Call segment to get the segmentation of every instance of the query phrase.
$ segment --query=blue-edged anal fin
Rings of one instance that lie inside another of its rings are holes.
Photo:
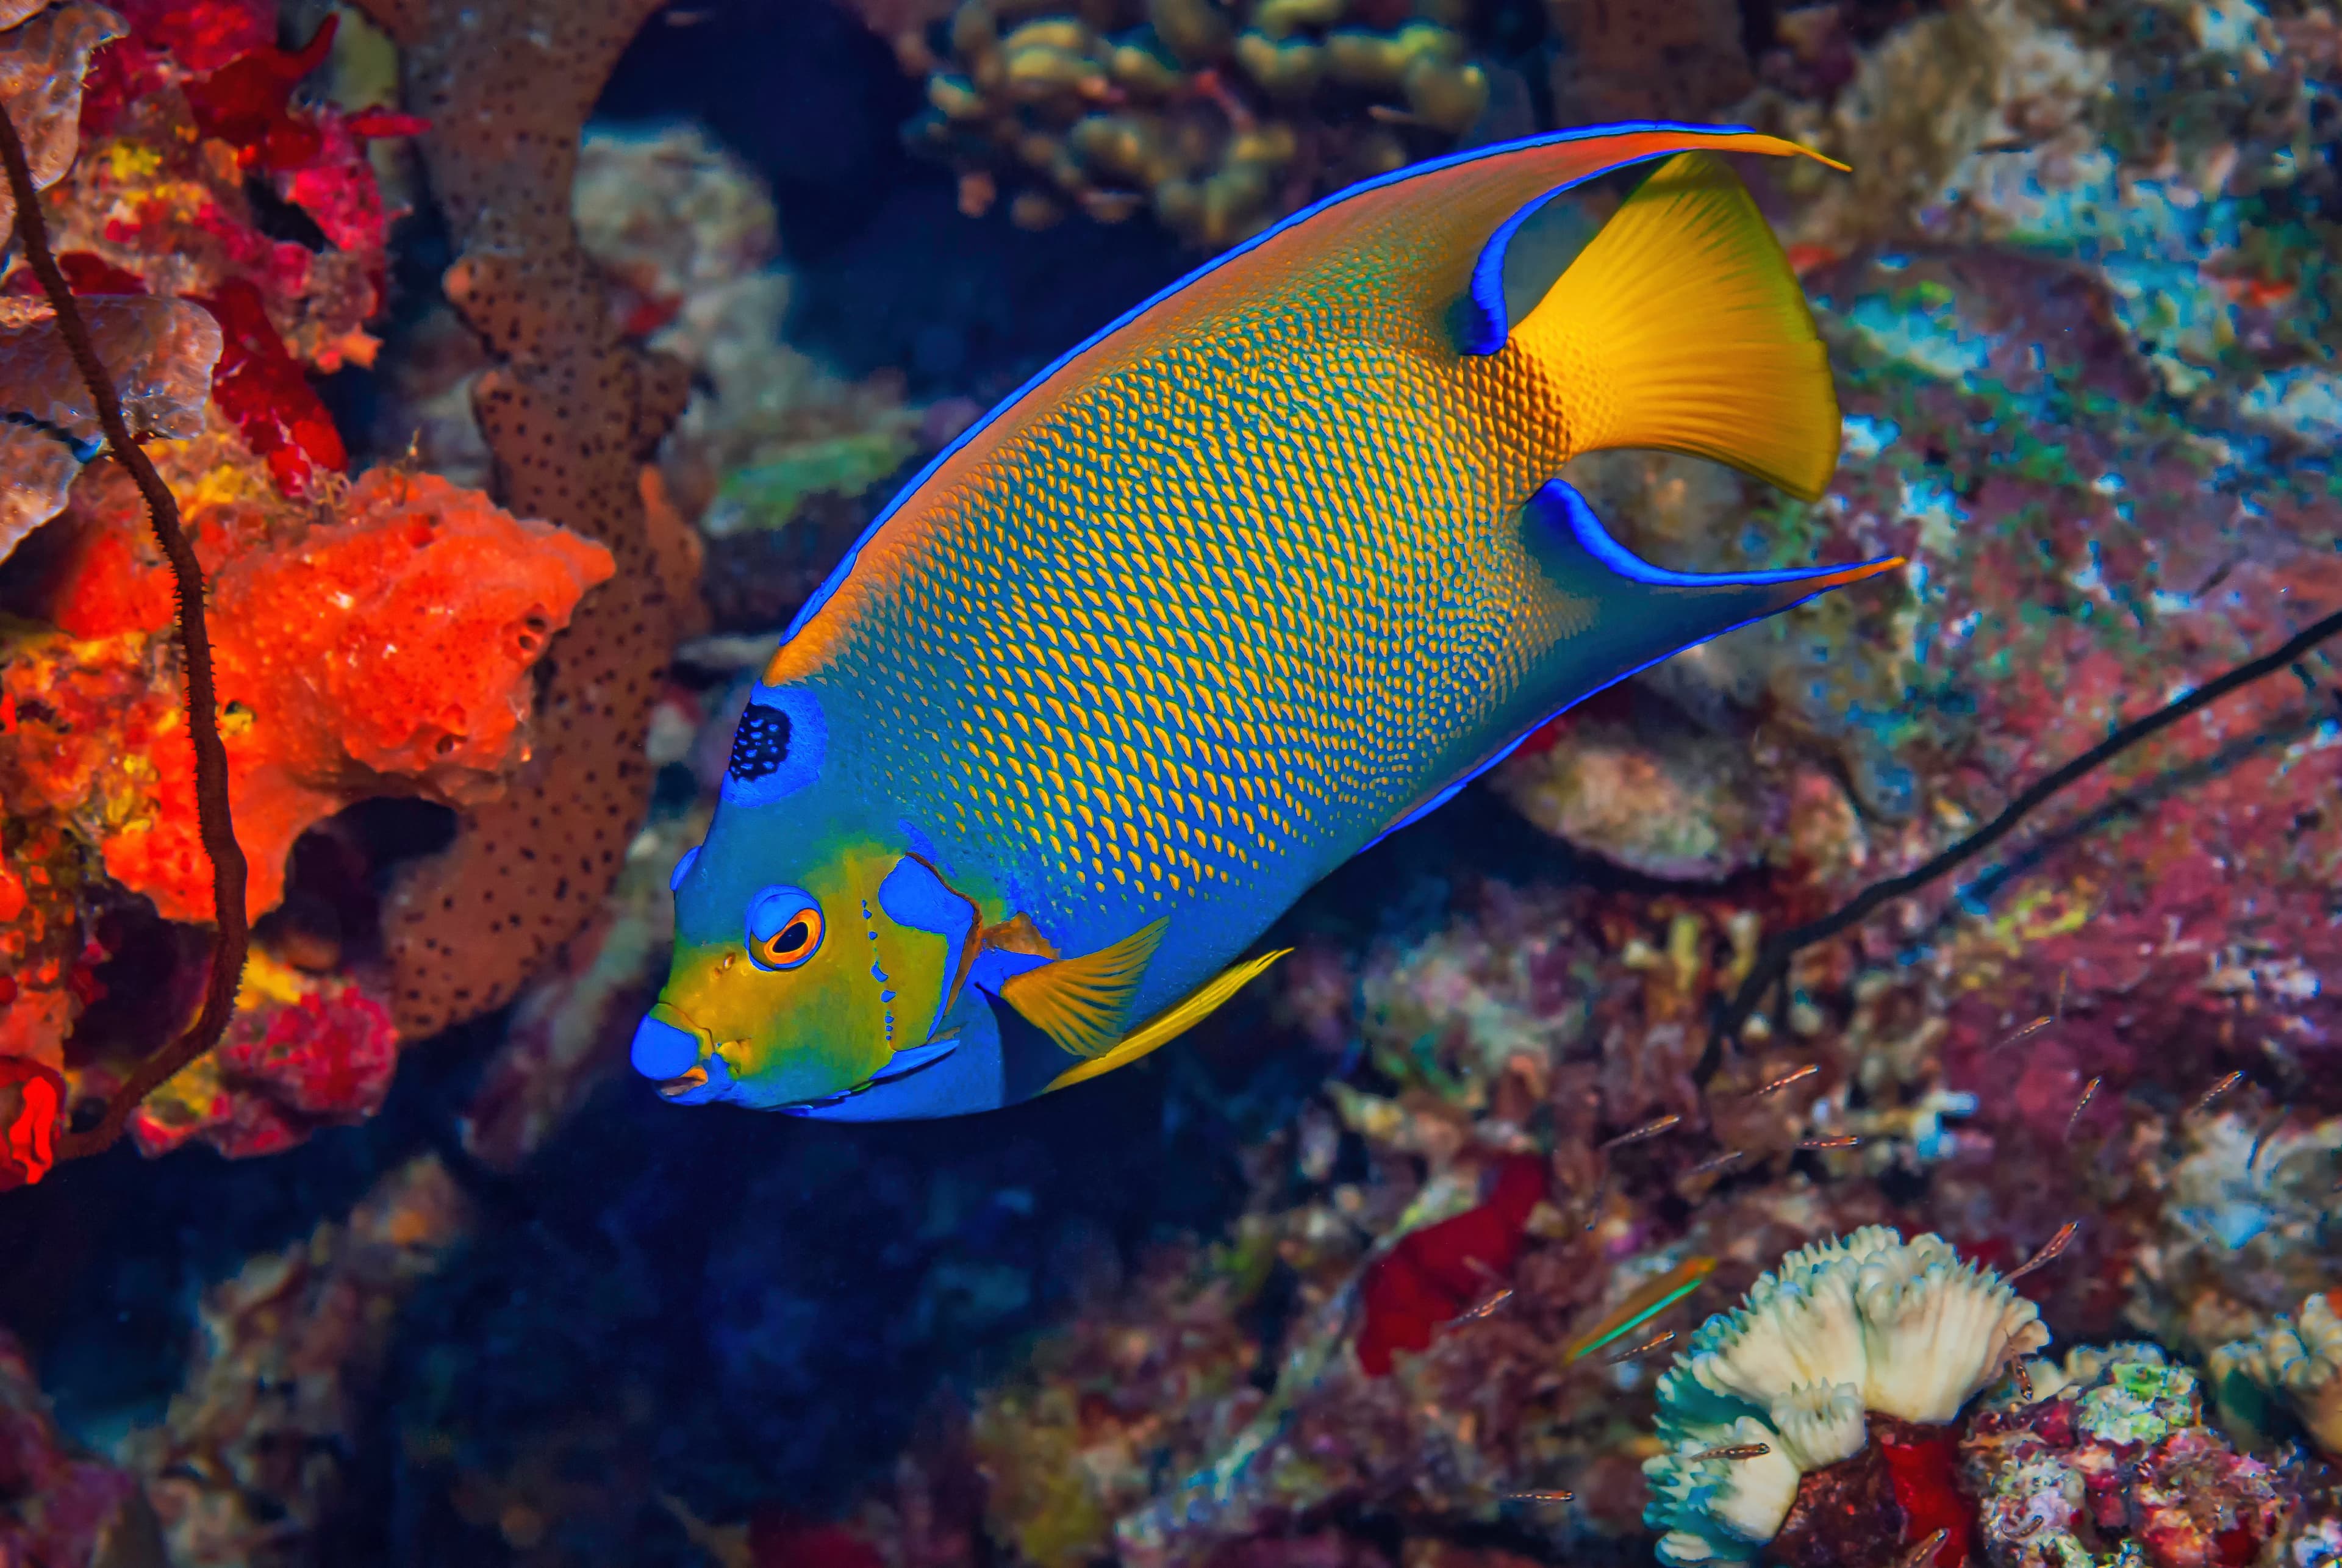
[[[1903,557],[1888,557],[1838,566],[1736,573],[1689,574],[1656,567],[1635,555],[1612,536],[1580,492],[1557,478],[1538,490],[1524,511],[1524,543],[1558,594],[1589,608],[1588,619],[1557,639],[1546,656],[1544,683],[1553,697],[1537,714],[1538,724],[1597,692],[1689,647],[1793,607],[1821,594],[1902,566]]]
[[[1887,557],[1853,564],[1807,569],[1700,574],[1671,571],[1643,561],[1613,538],[1584,497],[1566,482],[1556,478],[1538,490],[1523,511],[1524,542],[1563,606],[1565,625],[1535,664],[1524,694],[1523,715],[1499,744],[1471,763],[1394,822],[1380,838],[1419,819],[1503,759],[1546,723],[1601,691],[1694,645],[1793,607],[1820,594],[1898,568],[1903,557]]]

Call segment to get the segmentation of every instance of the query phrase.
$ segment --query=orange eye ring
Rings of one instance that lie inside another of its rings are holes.
[[[820,946],[826,925],[818,903],[798,888],[773,888],[758,895],[750,907],[747,934],[749,955],[757,967],[768,970],[790,970],[806,962]]]
[[[757,944],[754,956],[758,963],[768,968],[782,969],[793,968],[810,957],[820,943],[823,924],[819,910],[810,908],[800,912],[777,933]]]

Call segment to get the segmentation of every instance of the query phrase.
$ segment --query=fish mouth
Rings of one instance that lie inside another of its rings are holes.
[[[655,1092],[671,1104],[704,1104],[727,1097],[735,1082],[729,1064],[721,1055],[711,1051],[700,1063],[656,1084]]]
[[[657,1093],[670,1101],[692,1103],[711,1096],[711,1068],[729,1077],[724,1064],[713,1055],[715,1044],[711,1033],[665,1001],[654,1004],[639,1023],[630,1046],[630,1059],[636,1072],[654,1081]]]
[[[900,1082],[927,1069],[949,1055],[960,1043],[956,1032],[897,1052],[886,1065],[870,1077],[845,1090],[822,1096],[781,1104],[774,1108],[786,1114],[806,1115],[840,1104],[861,1094]]]
[[[709,1075],[705,1067],[695,1066],[685,1073],[657,1084],[656,1092],[664,1097],[672,1100],[702,1087],[708,1082]]]

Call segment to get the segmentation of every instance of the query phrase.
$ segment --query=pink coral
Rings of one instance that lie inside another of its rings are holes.
[[[45,203],[56,249],[86,254],[137,276],[153,294],[218,301],[232,339],[278,346],[301,365],[326,371],[371,359],[375,342],[362,328],[383,301],[388,216],[363,144],[367,135],[413,134],[405,119],[349,115],[329,104],[295,101],[290,90],[318,60],[316,49],[291,55],[274,47],[275,7],[251,0],[190,0],[185,5],[125,5],[130,35],[95,57],[79,119],[85,151],[73,177],[52,189]],[[316,223],[315,247],[265,228],[247,179],[265,182],[273,195]],[[238,286],[255,291],[258,321],[236,295]]]
[[[1990,1559],[2005,1568],[2039,1568],[2079,1559],[2104,1560],[2115,1553],[2160,1568],[2239,1568],[2265,1559],[2264,1548],[2279,1537],[2287,1505],[2268,1464],[2237,1453],[2203,1422],[2197,1378],[2151,1345],[2126,1344],[2072,1353],[2062,1371],[2035,1364],[2063,1385],[2045,1398],[1986,1409],[1972,1416],[1959,1444],[1963,1483],[1977,1502],[1979,1523]]]
[[[362,1121],[380,1107],[395,1072],[397,1041],[386,1006],[356,984],[305,977],[263,954],[251,960],[236,1017],[216,1048],[156,1091],[134,1116],[129,1128],[143,1154],[156,1156],[199,1136],[232,1159],[276,1153],[304,1141],[317,1127]]]
[[[279,489],[289,497],[309,494],[321,474],[343,472],[348,464],[345,446],[328,413],[270,320],[259,289],[246,280],[231,279],[200,303],[217,319],[225,337],[212,391],[215,403],[235,424],[255,454],[265,460]]]

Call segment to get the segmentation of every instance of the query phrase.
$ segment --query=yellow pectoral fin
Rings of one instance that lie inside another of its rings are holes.
[[[1091,954],[1051,962],[1010,978],[1000,986],[1000,996],[1065,1050],[1081,1057],[1098,1058],[1112,1049],[1125,1028],[1131,1000],[1147,964],[1167,929],[1166,916],[1112,945]]]
[[[1108,1051],[1056,1076],[1043,1092],[1047,1094],[1101,1075],[1146,1055],[1192,1027],[1291,951],[1285,948],[1235,964],[1196,990],[1185,1000],[1155,1017]]]

